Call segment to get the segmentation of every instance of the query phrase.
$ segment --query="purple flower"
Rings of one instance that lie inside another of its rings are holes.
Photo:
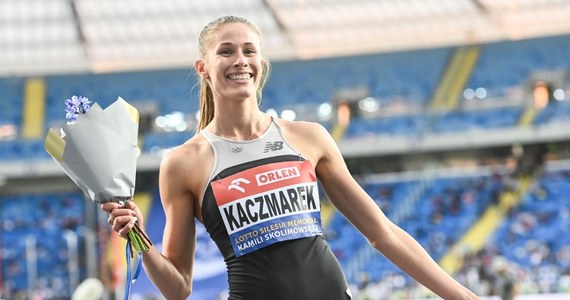
[[[77,121],[78,114],[83,114],[88,111],[90,107],[89,103],[91,103],[87,97],[77,96],[73,95],[70,99],[65,100],[66,109],[65,107],[66,115],[66,119],[68,120],[68,124],[71,124]]]

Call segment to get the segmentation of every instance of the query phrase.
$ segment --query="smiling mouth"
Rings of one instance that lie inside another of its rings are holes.
[[[250,80],[252,77],[253,79],[253,74],[251,73],[242,73],[238,74],[231,74],[227,76],[228,79],[242,82]]]

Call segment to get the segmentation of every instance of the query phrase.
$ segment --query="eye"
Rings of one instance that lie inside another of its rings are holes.
[[[222,49],[218,51],[218,54],[224,56],[228,56],[232,54],[232,51],[229,49]]]
[[[248,48],[244,50],[244,53],[247,54],[253,54],[257,53],[256,50],[257,49],[252,48]]]

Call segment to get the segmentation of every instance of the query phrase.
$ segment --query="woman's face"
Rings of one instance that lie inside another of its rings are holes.
[[[221,25],[214,33],[208,46],[208,50],[204,63],[204,68],[215,98],[246,99],[256,96],[256,91],[259,84],[263,66],[262,57],[260,53],[260,40],[259,35],[246,24],[238,23],[231,23],[229,24]]]

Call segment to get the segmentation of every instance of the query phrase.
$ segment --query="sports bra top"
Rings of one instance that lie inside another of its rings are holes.
[[[277,123],[273,119],[268,129],[260,138],[249,141],[232,141],[205,131],[201,132],[211,145],[215,156],[215,162],[203,196],[202,211],[204,226],[222,254],[227,265],[230,300],[283,299],[307,300],[324,299],[351,299],[347,283],[337,261],[325,240],[321,225],[319,193],[315,171],[309,160],[307,160],[286,141]]]

